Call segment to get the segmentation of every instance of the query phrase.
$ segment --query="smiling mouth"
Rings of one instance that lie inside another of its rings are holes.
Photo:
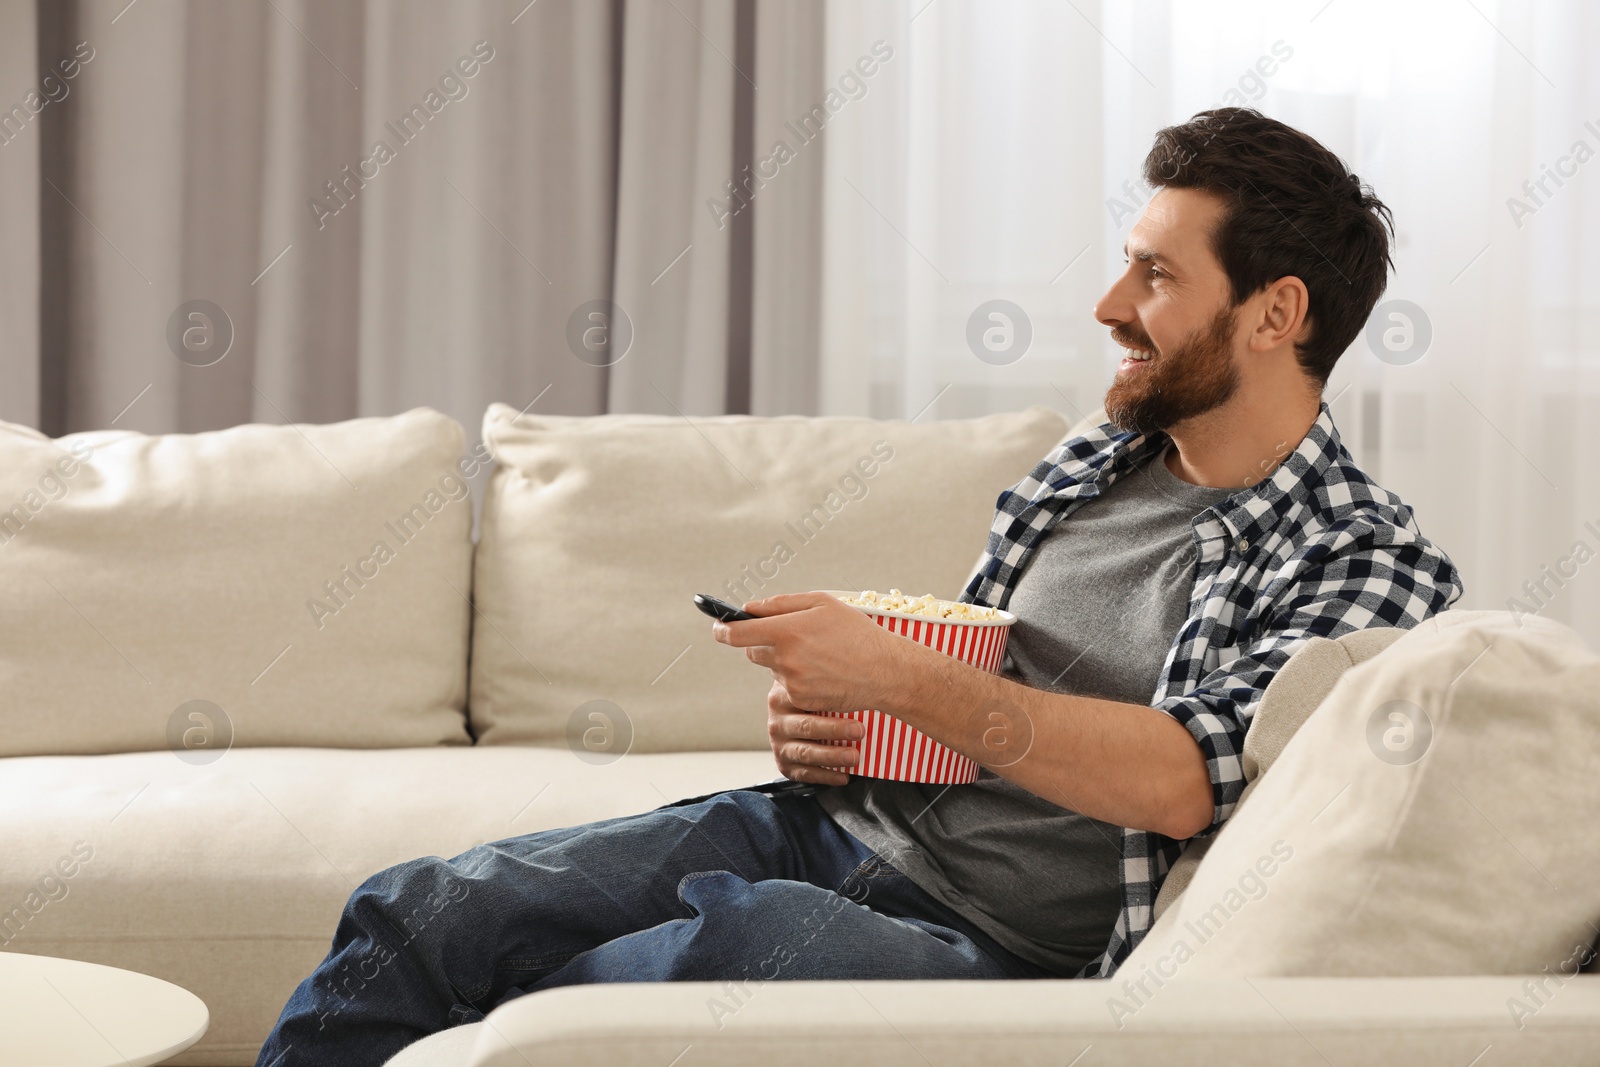
[[[1121,370],[1144,365],[1152,360],[1154,353],[1148,350],[1124,347],[1125,354],[1119,366],[1119,370]]]

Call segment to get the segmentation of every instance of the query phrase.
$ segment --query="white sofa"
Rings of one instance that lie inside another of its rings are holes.
[[[994,498],[1068,431],[1048,410],[926,425],[853,419],[534,418],[497,405],[485,415],[484,444],[468,451],[460,428],[432,411],[321,427],[250,427],[180,438],[105,431],[55,441],[0,423],[0,633],[0,845],[0,947],[129,967],[179,983],[208,1002],[211,1031],[173,1063],[202,1067],[249,1064],[292,987],[322,958],[348,892],[374,870],[422,854],[452,855],[482,841],[649,809],[673,799],[775,777],[764,736],[765,674],[713,641],[688,596],[851,586],[957,593],[982,543]],[[1497,1062],[1580,1063],[1600,1045],[1600,977],[1548,979],[1532,1011],[1508,1011],[1539,964],[1600,906],[1581,886],[1600,885],[1600,847],[1587,829],[1588,859],[1558,858],[1518,823],[1514,843],[1564,887],[1560,906],[1489,926],[1465,953],[1444,950],[1493,901],[1531,892],[1519,874],[1451,904],[1455,924],[1422,931],[1401,962],[1351,950],[1308,968],[1303,943],[1396,941],[1369,922],[1282,925],[1328,878],[1290,884],[1317,864],[1374,871],[1423,824],[1428,766],[1476,755],[1503,736],[1441,729],[1431,760],[1346,793],[1379,811],[1417,813],[1363,838],[1349,819],[1323,856],[1311,847],[1178,978],[1116,1009],[1114,983],[775,983],[741,992],[732,1018],[706,1010],[721,986],[612,986],[557,990],[508,1003],[479,1025],[439,1035],[401,1055],[414,1063],[802,1063],[1121,1062],[1356,1063],[1391,1057],[1463,1065],[1491,1045]],[[1372,641],[1322,642],[1273,698],[1248,802],[1212,847],[1176,872],[1145,954],[1158,965],[1185,907],[1254,856],[1251,834],[1270,833],[1307,769],[1264,777],[1273,760],[1323,751],[1300,721],[1351,732],[1332,708],[1367,714],[1352,686],[1393,685],[1385,662],[1455,707],[1470,686],[1428,680],[1507,628],[1506,619],[1477,617],[1421,635],[1409,659]],[[1555,660],[1531,664],[1521,627],[1486,661],[1511,663],[1483,677],[1558,677],[1529,732],[1573,723],[1529,798],[1496,799],[1494,810],[1522,817],[1567,798],[1573,765],[1595,752],[1594,659],[1568,630],[1532,627]],[[1478,854],[1500,831],[1448,828],[1463,835],[1459,869],[1436,859],[1425,870],[1479,877],[1505,858]],[[489,469],[476,546],[466,482]]]

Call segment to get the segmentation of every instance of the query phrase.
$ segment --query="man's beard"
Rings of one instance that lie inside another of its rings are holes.
[[[1116,379],[1105,396],[1105,408],[1110,421],[1122,430],[1138,433],[1166,430],[1184,421],[1202,415],[1231,400],[1240,382],[1232,356],[1232,336],[1235,317],[1234,308],[1226,307],[1208,324],[1170,352],[1155,355],[1149,363]],[[1150,340],[1119,327],[1112,330],[1111,337],[1122,345],[1153,351]]]

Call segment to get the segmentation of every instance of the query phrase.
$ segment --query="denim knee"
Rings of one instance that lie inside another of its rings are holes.
[[[391,948],[400,949],[439,929],[447,913],[465,902],[471,894],[468,882],[447,862],[437,857],[424,857],[399,864],[372,875],[353,892],[346,905],[344,918],[381,945],[397,941]]]
[[[732,934],[741,940],[752,937],[781,938],[807,944],[845,910],[861,906],[824,888],[802,882],[774,880],[752,883],[728,871],[717,870],[691,874],[679,881],[678,898],[695,912],[703,934],[716,938]]]

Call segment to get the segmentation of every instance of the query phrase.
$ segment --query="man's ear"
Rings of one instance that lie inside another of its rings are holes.
[[[1251,350],[1267,351],[1289,343],[1302,343],[1310,336],[1309,295],[1305,285],[1299,278],[1291,275],[1276,280],[1265,287],[1260,298],[1260,317],[1248,340]]]

